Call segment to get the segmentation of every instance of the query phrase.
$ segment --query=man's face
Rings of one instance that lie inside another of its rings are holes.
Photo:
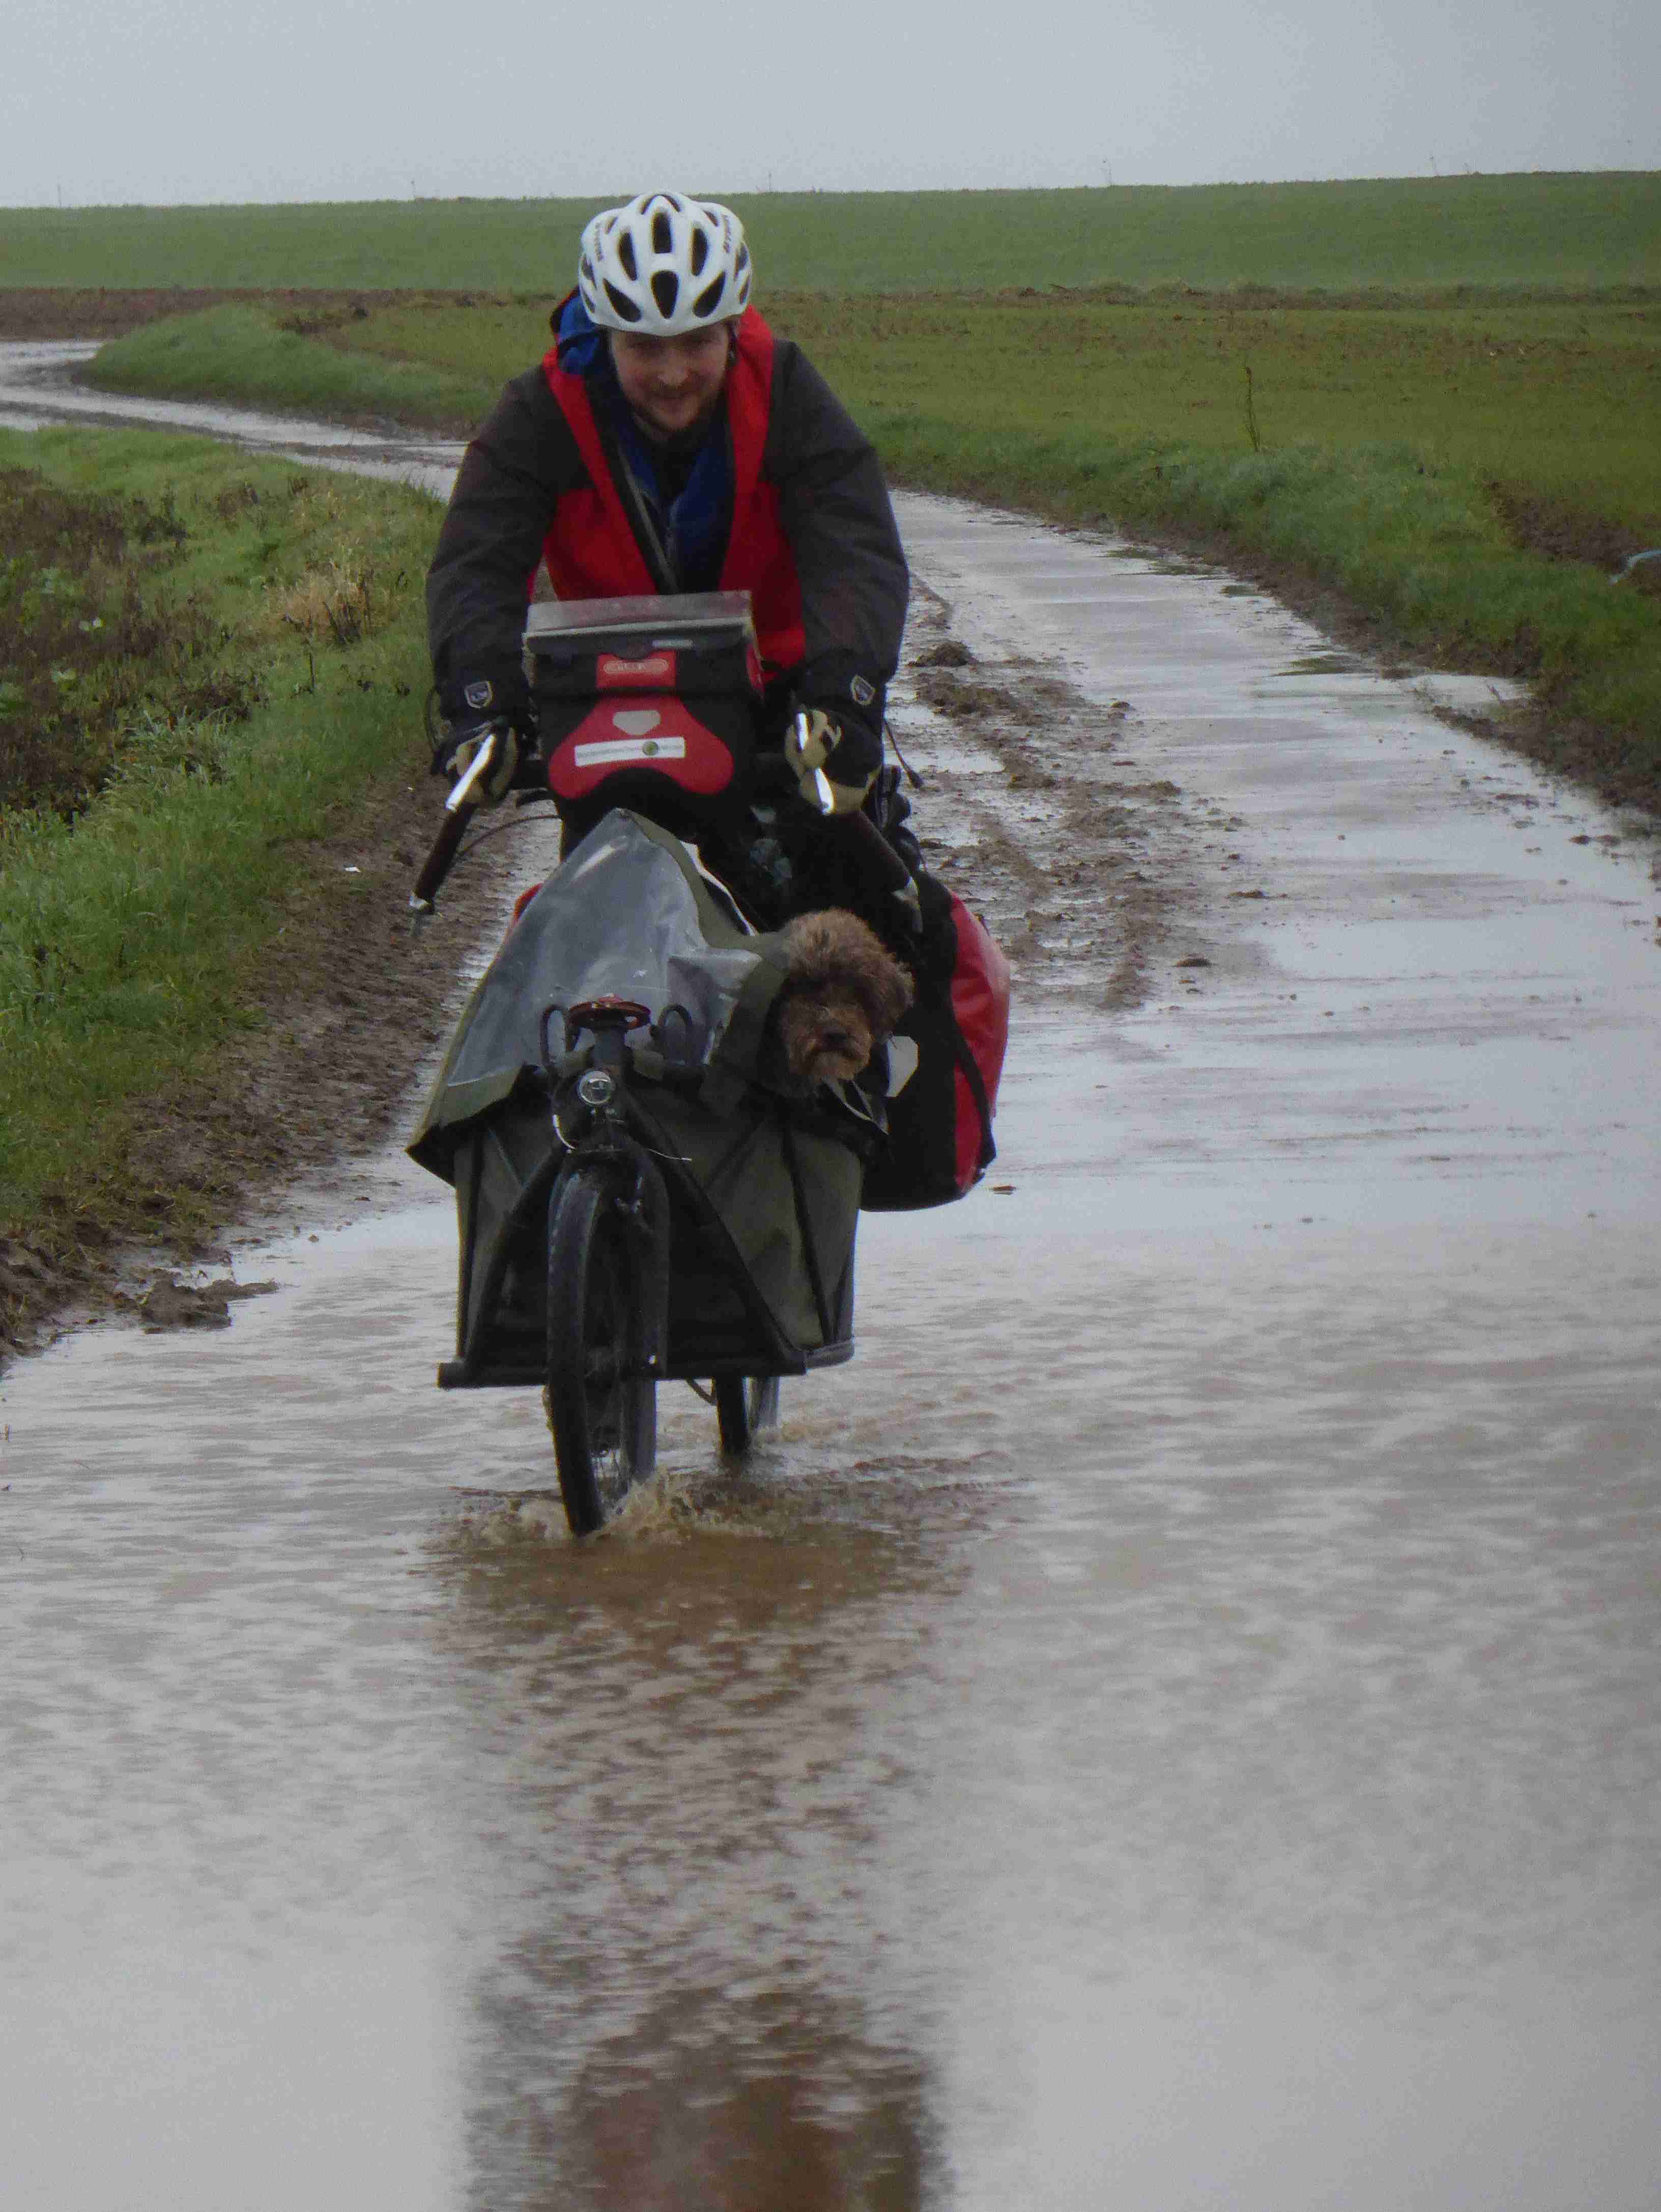
[[[648,428],[666,438],[698,428],[712,412],[724,383],[729,356],[729,326],[724,323],[679,336],[665,337],[611,331],[611,357],[620,386],[629,406]]]

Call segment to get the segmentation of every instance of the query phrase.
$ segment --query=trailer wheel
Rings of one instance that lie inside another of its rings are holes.
[[[748,1453],[757,1433],[777,1425],[779,1417],[779,1381],[776,1376],[752,1377],[729,1376],[716,1378],[714,1389],[723,1454],[738,1458]]]

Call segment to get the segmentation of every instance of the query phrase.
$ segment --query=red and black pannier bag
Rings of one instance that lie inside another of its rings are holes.
[[[748,592],[534,602],[527,611],[524,650],[549,787],[567,824],[580,836],[612,806],[632,807],[670,825],[718,819],[745,777],[755,750],[756,717],[762,696],[761,670]]]
[[[979,917],[935,879],[924,874],[918,881],[924,916],[924,957],[918,963],[915,1000],[896,1035],[916,1046],[916,1067],[902,1083],[903,1042],[890,1044],[889,1057],[895,1087],[885,1103],[888,1139],[867,1164],[860,1205],[867,1211],[914,1210],[947,1203],[963,1196],[980,1180],[996,1156],[992,1124],[1008,1035],[1011,980],[1007,959]]]

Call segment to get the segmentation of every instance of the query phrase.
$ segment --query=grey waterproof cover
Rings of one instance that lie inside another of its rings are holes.
[[[746,933],[721,905],[682,842],[639,815],[618,810],[609,815],[547,881],[519,918],[472,995],[454,1033],[409,1152],[422,1164],[448,1179],[448,1158],[464,1127],[509,1098],[525,1069],[540,1065],[539,1023],[543,1008],[609,994],[641,1002],[658,1022],[672,1006],[685,1011],[668,1032],[676,1059],[744,1079],[754,1074],[766,1012],[785,975],[777,939]],[[555,1050],[563,1042],[556,1024]]]

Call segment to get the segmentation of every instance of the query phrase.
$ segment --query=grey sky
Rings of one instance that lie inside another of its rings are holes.
[[[252,0],[230,8],[217,0],[11,0],[0,82],[0,205],[306,199],[603,193],[651,179],[729,190],[1197,182],[1548,168],[1661,168],[1661,6],[1646,0],[1274,0],[1251,9],[1217,0],[1018,0],[985,13],[952,0],[847,0],[811,9],[740,0],[712,9],[645,0],[573,8],[557,0],[502,0],[473,12],[430,0]]]

